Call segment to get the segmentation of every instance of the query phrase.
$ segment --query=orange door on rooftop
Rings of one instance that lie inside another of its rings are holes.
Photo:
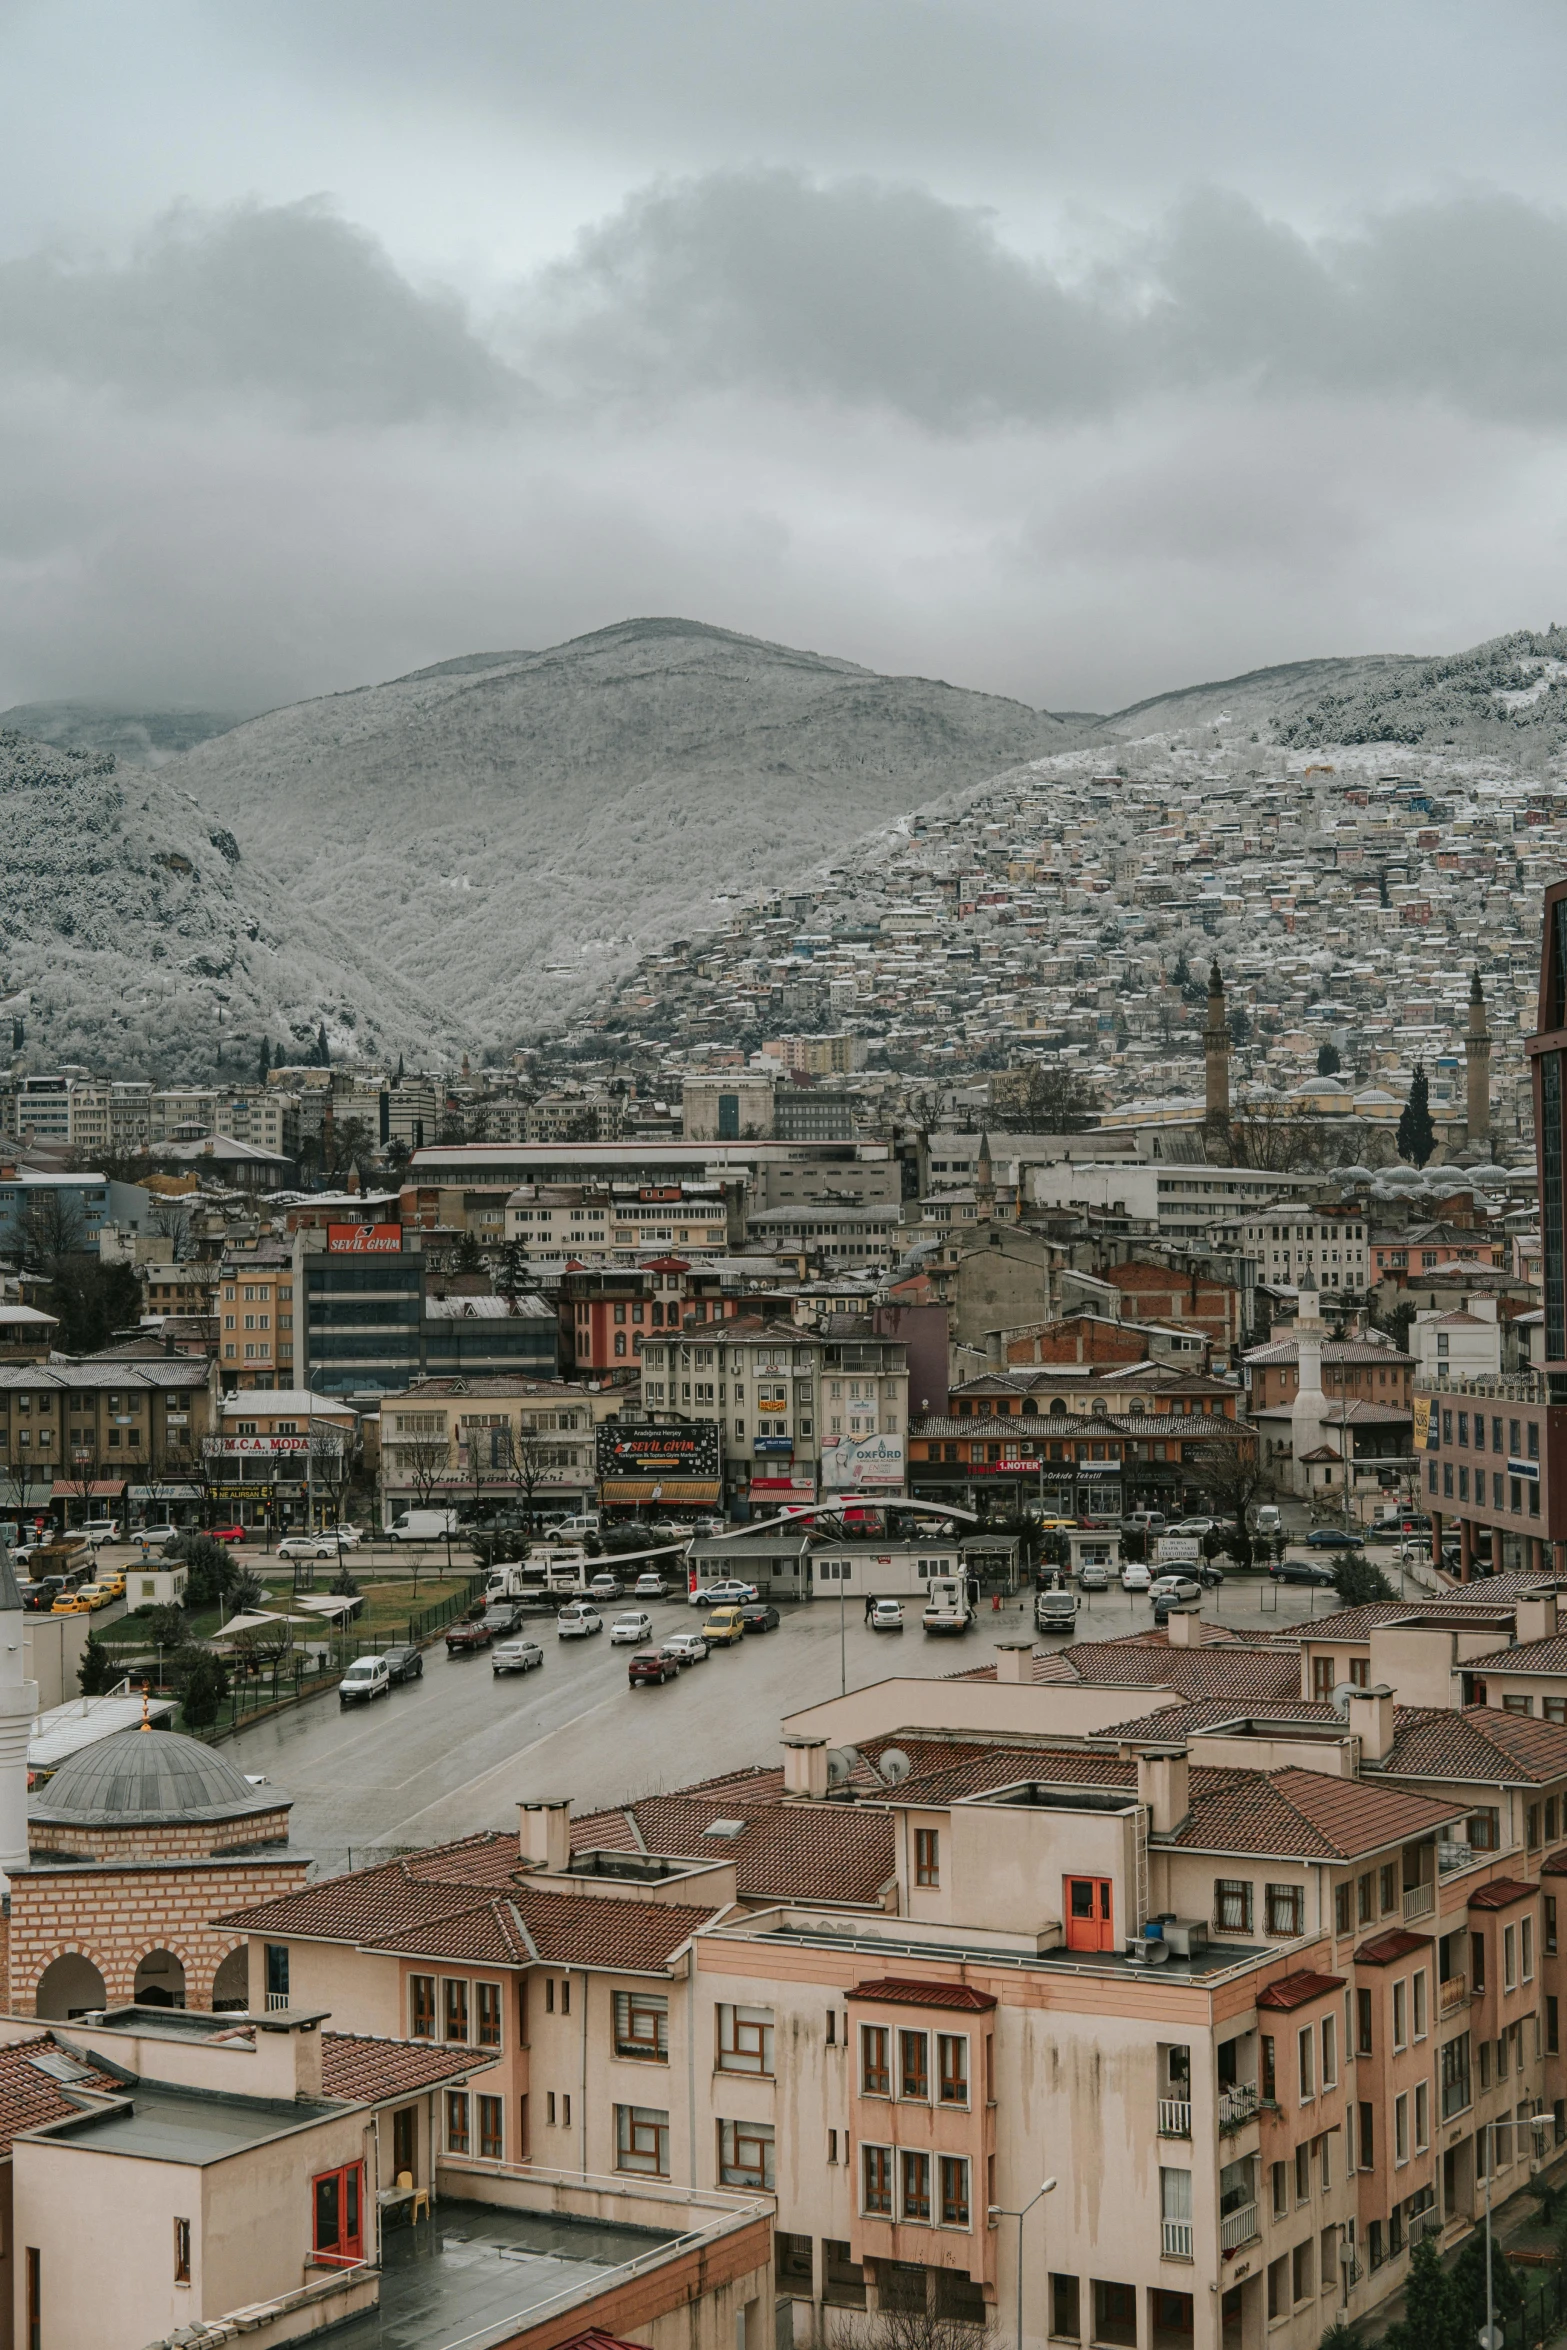
[[[1111,1880],[1088,1877],[1070,1877],[1065,1880],[1065,1935],[1067,1949],[1086,1951],[1109,1951],[1115,1947]]]

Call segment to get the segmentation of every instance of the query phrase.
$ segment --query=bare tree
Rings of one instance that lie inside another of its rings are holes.
[[[999,2350],[1004,2338],[996,2323],[993,2306],[973,2298],[973,2314],[958,2314],[973,2291],[966,2276],[937,2270],[923,2272],[910,2297],[910,2306],[888,2306],[886,2302],[874,2312],[834,2311],[830,2334],[831,2350]]]
[[[505,1472],[519,1499],[523,1520],[525,1541],[533,1526],[536,1499],[547,1465],[547,1449],[532,1423],[521,1420],[515,1430],[508,1424],[502,1432],[501,1448]]]
[[[59,1187],[51,1185],[28,1196],[22,1239],[23,1262],[26,1269],[54,1276],[65,1259],[83,1250],[87,1230],[81,1202]]]
[[[1247,1515],[1253,1503],[1274,1491],[1274,1480],[1262,1465],[1255,1431],[1246,1425],[1214,1415],[1188,1464],[1188,1479],[1211,1498],[1217,1514],[1234,1519],[1238,1529],[1244,1534]]]
[[[417,1508],[429,1509],[438,1486],[445,1489],[450,1458],[448,1437],[444,1434],[431,1431],[398,1438],[383,1459],[412,1487]],[[417,1596],[420,1556],[416,1546],[413,1551],[413,1594]]]
[[[172,1241],[174,1262],[188,1261],[193,1252],[193,1231],[190,1207],[186,1198],[172,1196],[155,1196],[151,1210],[152,1229],[155,1234]]]

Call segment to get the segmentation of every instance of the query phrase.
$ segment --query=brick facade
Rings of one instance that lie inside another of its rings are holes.
[[[185,1968],[185,2005],[199,2010],[212,2007],[214,1977],[226,1957],[247,1945],[244,1933],[207,1922],[227,1912],[299,1889],[307,1877],[309,1862],[279,1853],[267,1858],[145,1859],[19,1870],[10,1878],[10,1913],[3,1944],[6,2008],[12,2014],[33,2014],[39,1981],[52,1959],[70,1952],[92,1962],[102,1977],[110,2005],[131,2001],[139,1962],[152,1950],[169,1950]],[[180,1829],[147,1830],[147,1835],[165,1845]]]
[[[174,1820],[150,1822],[142,1826],[99,1826],[33,1819],[29,1825],[29,1845],[33,1851],[110,1861],[232,1857],[241,1851],[249,1855],[262,1845],[286,1846],[288,1835],[288,1808],[271,1812],[248,1813],[240,1820],[185,1822]]]

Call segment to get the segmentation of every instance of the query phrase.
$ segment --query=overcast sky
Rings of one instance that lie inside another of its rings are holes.
[[[635,614],[673,613],[1063,708],[1111,708],[1165,688],[1289,659],[1363,650],[1441,650],[1567,615],[1567,145],[1560,133],[1567,14],[1548,0],[1321,0],[1293,9],[1235,0],[518,0],[0,1],[0,702],[71,695],[249,709],[362,682],[468,650],[549,644]]]

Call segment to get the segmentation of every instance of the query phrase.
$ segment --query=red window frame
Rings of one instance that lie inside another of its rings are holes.
[[[314,2257],[319,2262],[350,2264],[364,2259],[364,2164],[360,2160],[317,2175],[312,2179],[312,2233]]]

